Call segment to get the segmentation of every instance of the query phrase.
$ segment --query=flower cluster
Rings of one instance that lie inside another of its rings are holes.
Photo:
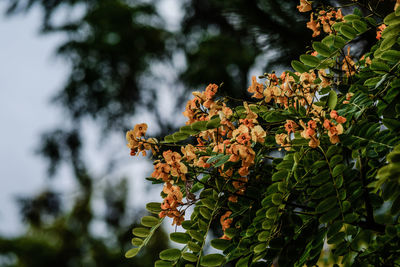
[[[158,152],[157,141],[153,138],[145,139],[143,138],[146,132],[148,127],[146,123],[143,123],[139,124],[135,124],[134,129],[127,132],[126,135],[127,145],[129,149],[130,147],[131,152],[131,156],[133,156],[137,155],[141,152],[143,156],[146,156],[146,150],[151,150],[153,154],[155,154],[157,150]]]
[[[184,221],[184,212],[180,212],[177,208],[184,203],[182,201],[183,195],[179,186],[173,185],[170,183],[165,183],[163,190],[163,192],[167,195],[164,199],[161,205],[161,207],[162,211],[159,213],[159,217],[162,218],[167,216],[174,219],[172,225],[176,224],[177,225],[181,225],[182,221]]]
[[[329,34],[333,32],[332,26],[337,22],[339,22],[343,21],[343,16],[341,10],[341,9],[336,10],[332,10],[328,12],[324,10],[321,10],[318,14],[314,14],[313,11],[310,15],[310,20],[307,24],[307,28],[312,29],[313,33],[312,37],[315,37],[321,34],[321,27],[324,32]]]

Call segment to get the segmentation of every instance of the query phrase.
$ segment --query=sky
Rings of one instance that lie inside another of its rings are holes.
[[[2,125],[0,139],[0,235],[12,236],[22,232],[24,228],[18,213],[18,207],[15,200],[18,196],[31,196],[48,187],[64,192],[63,197],[68,199],[74,196],[74,181],[69,169],[65,166],[61,167],[54,179],[46,177],[46,161],[35,153],[40,141],[40,135],[47,130],[51,129],[64,123],[62,110],[50,102],[51,97],[62,87],[69,72],[69,65],[61,58],[55,56],[55,49],[64,40],[62,35],[40,35],[39,30],[41,23],[41,11],[37,8],[31,9],[28,13],[9,17],[4,17],[5,6],[3,2],[0,6],[0,31],[1,35],[0,64],[0,121]],[[85,159],[91,164],[93,173],[99,177],[95,185],[99,187],[106,186],[107,178],[102,176],[104,172],[108,154],[118,155],[122,160],[121,167],[118,171],[118,175],[129,177],[130,190],[129,199],[130,206],[144,206],[147,201],[160,201],[159,193],[147,194],[143,178],[149,175],[152,170],[152,164],[144,159],[130,157],[125,145],[125,132],[115,133],[108,138],[106,149],[99,147],[100,132],[94,121],[88,121],[83,128],[85,143]],[[160,2],[159,9],[166,19],[170,29],[175,29],[179,20],[179,11],[173,0],[165,0]],[[152,128],[151,117],[143,113],[132,118],[132,124],[147,121]],[[94,208],[100,211],[105,209],[103,202],[94,201]],[[161,91],[162,99],[171,98],[166,87]],[[97,225],[94,230],[101,234],[104,229],[105,225]]]
[[[22,226],[18,219],[18,213],[14,197],[35,193],[46,185],[50,181],[45,179],[46,167],[44,160],[34,154],[42,131],[57,124],[61,113],[56,107],[49,105],[49,99],[54,92],[55,88],[60,88],[68,71],[68,66],[54,55],[53,50],[62,40],[61,36],[38,36],[41,15],[38,9],[34,9],[25,15],[10,17],[0,16],[0,31],[2,38],[0,53],[0,121],[2,125],[0,143],[0,177],[1,181],[0,192],[0,234],[15,234],[22,230]],[[58,179],[59,186],[67,188],[71,186],[69,179]],[[66,177],[65,169],[59,175]],[[4,5],[0,5],[0,12],[4,11]]]

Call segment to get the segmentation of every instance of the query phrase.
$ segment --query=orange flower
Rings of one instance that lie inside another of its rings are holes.
[[[338,115],[337,111],[333,110],[330,113],[330,117],[333,119],[335,119],[337,123],[344,123],[346,122],[346,118],[343,117]]]
[[[257,82],[256,76],[252,76],[252,83],[250,87],[246,90],[250,93],[252,93],[255,95],[251,96],[258,99],[260,99],[264,97],[263,92],[264,90],[263,85]]]
[[[315,22],[313,18],[313,14],[312,12],[310,16],[310,20],[311,21],[307,22],[307,28],[311,29],[313,32],[313,33],[312,37],[316,37],[316,36],[320,35],[320,23],[316,21]]]
[[[247,166],[242,166],[238,171],[238,173],[242,176],[247,176],[249,173],[249,167]]]
[[[284,133],[279,134],[275,135],[275,140],[277,144],[283,147],[285,147],[285,150],[289,151],[290,149],[290,147],[288,147],[289,142],[288,135]],[[281,150],[281,148],[278,149]]]
[[[383,30],[387,27],[385,24],[381,24],[377,29],[376,35],[376,39],[378,40],[382,39],[381,38]]]
[[[210,163],[206,163],[206,162],[210,156],[204,156],[200,157],[197,161],[196,159],[194,163],[196,165],[194,166],[205,168],[209,168],[211,166]]]
[[[264,143],[265,137],[266,137],[266,133],[264,129],[259,125],[256,125],[251,131],[251,137],[253,142]]]
[[[134,130],[133,130],[135,134],[135,137],[139,138],[145,135],[146,132],[148,127],[146,123],[140,123],[142,124],[137,124],[134,126]]]
[[[305,131],[304,135],[303,133],[302,136],[307,139],[308,139],[315,135],[316,123],[314,120],[309,120],[307,124],[308,126]]]
[[[311,10],[312,10],[312,1],[302,0],[300,0],[300,5],[297,6],[297,9],[301,12],[307,12]]]
[[[192,161],[197,158],[196,153],[195,155],[196,149],[193,145],[189,144],[184,147],[181,147],[181,151],[185,158],[188,162]]]
[[[220,222],[222,226],[222,230],[224,231],[229,228],[233,221],[234,220],[228,217],[233,213],[231,211],[227,211],[224,215],[221,216],[220,221]]]
[[[339,20],[343,20],[344,17],[342,13],[341,9],[338,9],[336,13],[336,19]]]
[[[181,155],[180,154],[176,152],[173,152],[170,150],[163,152],[163,156],[167,164],[172,165],[176,163],[179,163],[181,159]]]
[[[290,120],[286,120],[285,129],[289,135],[292,131],[294,133],[296,129],[298,126],[294,121]]]
[[[395,6],[394,5],[394,10],[396,10],[400,5],[400,0],[397,0]]]
[[[309,146],[312,148],[316,148],[320,145],[320,141],[317,139],[315,135],[309,137],[311,137],[311,140],[309,142]]]
[[[182,200],[183,196],[179,186],[176,186],[169,183],[166,183],[163,188],[163,192],[167,195],[161,205],[162,210],[159,214],[160,219],[161,218],[165,218],[163,217],[167,216],[174,219],[172,225],[176,224],[177,225],[181,225],[181,224],[184,219],[183,214],[184,216],[184,212],[180,213],[177,209],[177,207],[183,204]]]
[[[230,202],[237,203],[238,199],[239,198],[235,195],[231,195],[230,197],[229,195],[228,201]]]
[[[331,136],[330,137],[330,142],[333,144],[339,143],[340,141],[339,137],[337,136],[339,135],[333,135]]]
[[[181,178],[184,182],[186,180],[186,176],[185,175],[188,171],[186,165],[181,162],[178,162],[171,165],[171,175],[177,177]]]
[[[218,86],[215,84],[210,84],[206,87],[205,92],[206,101],[207,100],[212,99],[217,92],[218,90]]]
[[[350,55],[350,47],[348,47],[348,49],[347,54],[343,60],[342,70],[343,70],[348,78],[350,75],[354,75],[356,72],[356,65],[354,61],[352,59]]]
[[[170,170],[170,166],[168,164],[164,163],[159,163],[154,166],[155,170],[154,171],[151,175],[151,177],[158,179],[162,179],[164,181],[168,181],[170,176],[169,174]]]
[[[170,183],[166,183],[163,188],[163,192],[169,196],[172,200],[173,201],[169,204],[173,207],[179,206],[178,205],[183,203],[182,201],[183,195],[181,191],[179,186],[171,185]]]
[[[322,69],[318,71],[318,76],[321,80],[322,82],[320,83],[320,87],[323,88],[327,87],[331,85],[331,82],[324,69]]]
[[[236,139],[238,143],[246,145],[251,139],[250,135],[247,133],[243,133],[239,135]]]

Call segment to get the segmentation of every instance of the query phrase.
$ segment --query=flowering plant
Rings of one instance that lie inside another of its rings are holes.
[[[182,226],[183,231],[171,233],[170,240],[185,245],[182,249],[173,248],[162,251],[155,266],[220,266],[229,262],[241,266],[263,266],[277,262],[280,266],[295,266],[314,265],[323,258],[350,266],[394,266],[400,264],[400,178],[400,40],[400,7],[379,22],[374,18],[376,12],[371,8],[366,16],[356,7],[350,15],[335,7],[314,9],[312,1],[300,0],[299,12],[311,12],[311,20],[307,25],[313,32],[313,37],[320,36],[322,40],[312,42],[312,51],[291,62],[294,71],[286,71],[279,75],[269,73],[253,78],[248,90],[254,101],[235,103],[228,97],[218,97],[219,85],[211,84],[202,92],[193,92],[193,99],[189,100],[183,113],[189,120],[178,132],[167,136],[161,141],[146,137],[147,124],[139,124],[126,135],[132,157],[151,149],[154,162],[154,171],[148,180],[165,185],[160,195],[165,199],[160,203],[148,203],[146,208],[157,216],[145,216],[142,220],[143,227],[133,229],[132,248],[126,253],[126,257],[136,256],[165,218],[172,218],[172,225]],[[357,43],[367,32],[376,32],[376,42],[368,52],[358,58],[352,55],[358,50]],[[221,237],[211,240],[210,245],[222,253],[205,254],[206,237],[213,224],[220,224]],[[190,217],[185,212],[190,205],[194,207]]]

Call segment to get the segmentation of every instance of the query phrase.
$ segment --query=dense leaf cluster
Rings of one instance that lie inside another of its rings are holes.
[[[262,100],[234,108],[231,115],[226,109],[227,99],[215,99],[215,106],[209,104],[213,96],[207,87],[205,94],[196,92],[194,102],[189,102],[187,108],[198,104],[198,110],[193,113],[194,122],[182,127],[178,132],[167,136],[156,145],[170,147],[182,146],[182,161],[188,168],[184,176],[172,175],[168,178],[149,178],[152,182],[178,185],[188,202],[181,202],[183,217],[187,206],[195,205],[193,213],[182,222],[183,231],[170,234],[170,240],[185,245],[182,249],[171,248],[161,252],[154,266],[219,266],[230,263],[240,266],[263,266],[274,263],[284,266],[313,266],[324,259],[347,266],[400,266],[399,184],[400,138],[398,134],[400,129],[400,9],[386,16],[383,22],[386,26],[381,37],[361,59],[357,60],[344,51],[358,48],[352,45],[370,30],[375,33],[378,23],[369,15],[365,16],[355,7],[353,14],[345,14],[344,19],[332,24],[332,33],[311,45],[316,52],[302,55],[291,64],[296,72],[289,72],[279,78],[272,74],[264,75],[266,87],[264,95],[254,96]],[[142,224],[146,227],[133,229],[134,238],[132,242],[136,247],[127,252],[126,257],[135,256],[162,220],[155,217],[144,217]],[[209,243],[221,253],[205,254],[206,239],[211,226],[220,221],[224,236]],[[302,88],[300,94],[278,96],[275,82],[281,88]],[[156,213],[165,211],[166,200],[162,204],[148,203],[148,211]],[[246,157],[237,159],[243,153],[252,156],[251,149],[255,155],[248,170],[243,170]],[[188,154],[189,136],[195,137],[194,159]],[[266,134],[252,137],[256,127],[252,123],[262,127]],[[156,163],[168,161],[165,155],[154,153]],[[312,78],[310,87],[306,77],[326,69],[321,76]],[[302,99],[308,97],[309,87],[316,90],[311,101]],[[257,92],[259,84],[254,81],[248,91]],[[275,96],[267,100],[269,88],[274,90]],[[234,131],[232,135],[227,134],[229,128]],[[323,86],[324,81],[329,80],[328,85]],[[167,199],[167,193],[160,194]],[[236,154],[236,145],[240,151]]]

